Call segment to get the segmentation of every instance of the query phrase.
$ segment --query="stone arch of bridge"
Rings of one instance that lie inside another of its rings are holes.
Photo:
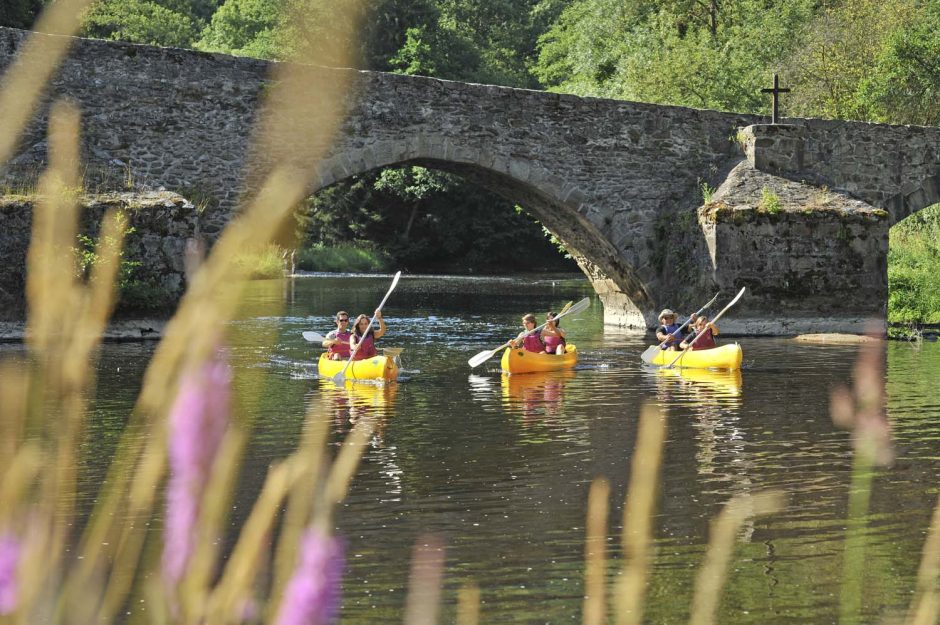
[[[381,142],[362,147],[338,151],[320,163],[311,189],[312,193],[348,178],[381,168],[414,165],[453,173],[522,206],[561,241],[589,279],[605,305],[628,311],[645,328],[645,318],[654,305],[650,286],[637,275],[636,268],[624,259],[604,233],[604,224],[597,224],[587,216],[596,213],[577,187],[529,160],[521,159],[481,158],[479,153],[451,150],[447,144],[411,140],[406,142]]]
[[[891,224],[893,225],[902,221],[909,216],[935,204],[940,203],[940,170],[935,174],[925,178],[909,186],[888,199],[885,204],[891,216]]]

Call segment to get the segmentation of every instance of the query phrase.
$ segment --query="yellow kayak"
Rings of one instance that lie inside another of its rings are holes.
[[[680,352],[667,350],[660,350],[652,360],[650,364],[666,366],[675,361],[674,367],[693,368],[740,369],[743,358],[743,351],[738,343],[732,343],[705,350],[696,350]]]
[[[397,380],[398,374],[398,366],[393,357],[386,355],[379,355],[363,360],[353,361],[345,371],[345,378],[349,380],[381,380],[388,381]],[[330,360],[325,352],[320,355],[318,363],[318,372],[321,377],[331,378],[342,371],[346,366],[347,360]]]
[[[578,355],[576,346],[568,343],[566,353],[562,355],[530,352],[520,348],[505,348],[501,361],[501,370],[508,374],[514,374],[553,371],[572,368],[577,364]]]

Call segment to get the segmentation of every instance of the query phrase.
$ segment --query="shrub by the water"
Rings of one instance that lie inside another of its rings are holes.
[[[388,269],[388,259],[380,252],[374,250],[348,245],[330,246],[316,245],[302,250],[298,253],[297,268],[308,271],[329,272],[359,272],[382,271]]]
[[[246,278],[252,280],[277,278],[284,275],[285,259],[285,251],[277,245],[269,245],[259,251],[247,252],[238,255],[234,260],[235,264],[243,271]]]
[[[940,323],[940,235],[940,203],[917,213],[898,224],[891,230],[888,260],[888,277],[889,287],[888,318],[890,323],[924,323],[933,324]]]

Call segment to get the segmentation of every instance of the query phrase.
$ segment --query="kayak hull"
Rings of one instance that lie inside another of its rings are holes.
[[[398,380],[398,366],[394,358],[384,355],[380,355],[369,358],[351,362],[345,372],[345,378],[349,380],[370,380],[389,381]],[[346,367],[347,360],[330,360],[324,352],[320,357],[318,363],[318,372],[321,377],[332,378]]]
[[[566,353],[562,355],[530,352],[520,348],[505,348],[501,361],[501,368],[503,372],[511,375],[516,374],[554,371],[573,368],[576,364],[578,359],[578,352],[576,346],[568,343]]]
[[[661,366],[667,366],[675,360],[674,367],[691,368],[704,368],[727,369],[733,370],[740,369],[743,359],[743,351],[738,343],[722,345],[708,350],[696,350],[681,352],[665,350],[659,350],[649,364]]]

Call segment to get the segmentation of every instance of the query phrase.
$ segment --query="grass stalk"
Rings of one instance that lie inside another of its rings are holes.
[[[867,520],[874,470],[871,455],[857,448],[853,461],[853,468],[848,501],[848,514],[843,559],[842,582],[840,594],[840,625],[856,625],[859,621],[864,583]]]
[[[703,564],[697,576],[691,608],[690,625],[713,625],[716,621],[723,587],[726,580],[731,559],[733,555],[735,540],[745,520],[751,517],[773,513],[781,509],[784,504],[783,494],[776,492],[767,492],[753,495],[744,495],[733,498],[724,508],[717,518],[712,521],[709,542]]]
[[[436,536],[420,536],[414,547],[412,557],[412,564],[409,579],[409,589],[406,599],[404,614],[404,625],[437,625],[439,615],[444,562],[444,547],[442,541]]]
[[[666,428],[664,416],[653,405],[644,405],[641,411],[636,446],[631,467],[630,479],[623,517],[623,532],[621,544],[624,561],[616,592],[616,622],[620,625],[639,625],[642,621],[652,538],[652,519],[658,487],[658,477]]]
[[[916,589],[906,621],[907,625],[924,625],[936,623],[940,615],[940,598],[937,591],[937,583],[940,578],[940,497],[934,509],[930,526],[923,550],[922,557],[918,572]]]
[[[328,420],[323,418],[321,414],[328,414],[328,408],[323,401],[311,403],[306,415],[304,430],[298,453],[309,460],[302,469],[302,473],[289,494],[287,507],[276,551],[274,577],[271,593],[272,600],[268,606],[268,620],[272,620],[279,610],[280,599],[297,562],[297,546],[300,542],[303,531],[310,524],[315,498],[315,488],[319,483],[324,461],[324,452],[328,431]]]
[[[583,625],[602,625],[607,622],[605,588],[607,559],[606,557],[610,486],[608,480],[598,477],[592,483],[589,491],[587,521],[586,526],[587,533],[585,545],[585,588],[583,606]]]
[[[481,595],[479,587],[475,584],[471,583],[462,586],[458,592],[457,625],[479,625],[480,617],[480,605]]]

